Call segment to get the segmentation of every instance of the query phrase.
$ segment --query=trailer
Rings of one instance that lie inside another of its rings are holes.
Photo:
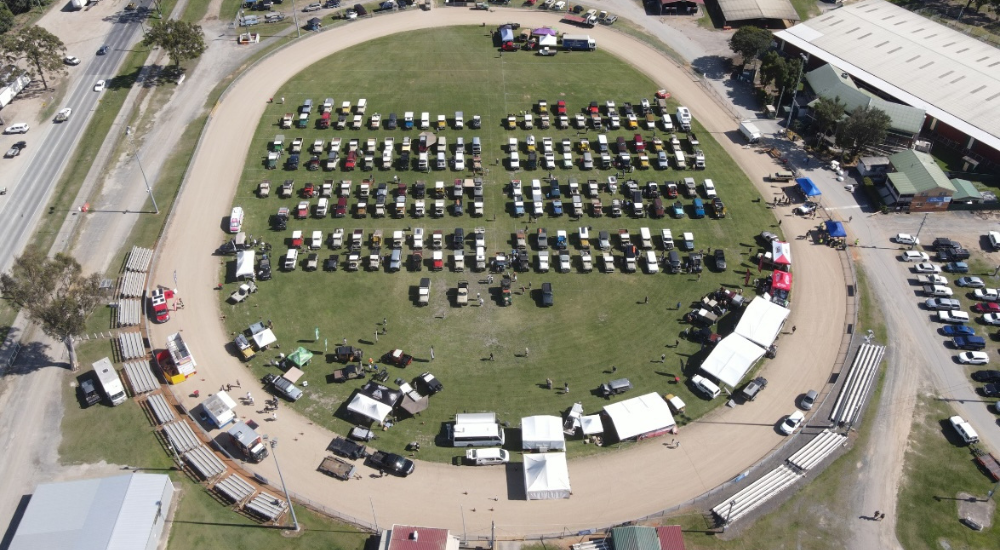
[[[741,134],[746,138],[749,143],[755,143],[759,141],[762,135],[760,130],[749,119],[741,121],[739,129]]]
[[[355,465],[340,458],[331,456],[325,458],[321,463],[318,470],[323,473],[342,480],[349,480],[355,475],[356,469]]]
[[[594,27],[597,20],[596,16],[588,15],[583,15],[583,16],[571,14],[567,14],[562,17],[564,21],[584,27]]]
[[[258,463],[268,456],[268,451],[261,436],[251,427],[243,421],[237,421],[227,432],[230,439],[233,444],[242,454],[244,459],[254,463]]]
[[[183,340],[180,332],[167,336],[166,349],[157,354],[157,361],[168,382],[174,384],[182,382],[197,373],[197,364],[191,351]]]

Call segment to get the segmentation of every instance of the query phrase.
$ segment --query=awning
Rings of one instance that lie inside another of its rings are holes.
[[[558,46],[558,41],[556,37],[550,35],[541,36],[538,40],[539,46]]]
[[[772,244],[772,263],[780,265],[791,265],[791,248],[789,242],[774,241]]]
[[[253,335],[253,339],[258,348],[261,349],[272,344],[276,342],[276,337],[273,332],[269,328],[264,330]]]
[[[287,360],[297,367],[304,367],[310,361],[314,354],[302,347],[298,347],[297,349],[287,356]]]
[[[736,327],[734,333],[741,336],[763,348],[767,347],[773,344],[790,312],[787,308],[773,303],[768,300],[758,296],[753,299],[744,310]]]
[[[604,410],[611,420],[620,440],[625,440],[672,427],[676,424],[666,402],[658,393],[650,393],[605,406]]]
[[[376,400],[362,393],[356,393],[346,408],[352,412],[372,420],[380,424],[383,423],[384,419],[391,413],[392,407]]]
[[[815,184],[811,179],[807,177],[799,178],[795,180],[799,187],[807,197],[819,196],[821,193],[818,188]]]
[[[826,230],[830,237],[847,237],[846,232],[841,222],[833,221],[825,221]]]
[[[603,433],[603,424],[600,415],[588,415],[581,418],[581,428],[584,435],[591,435]]]
[[[720,341],[701,365],[703,371],[730,387],[736,387],[750,369],[764,354],[763,348],[738,334],[731,334]]]
[[[292,367],[281,376],[294,384],[296,382],[304,375],[303,371],[295,367]]]
[[[789,291],[790,293],[792,282],[792,277],[791,273],[779,270],[775,270],[772,275],[772,288],[780,290]]]
[[[237,253],[236,260],[236,273],[235,275],[237,279],[244,278],[254,278],[255,272],[255,252],[252,250],[242,250]]]
[[[522,450],[565,450],[565,440],[560,417],[545,415],[521,418]]]
[[[427,396],[421,396],[415,392],[405,393],[398,406],[411,415],[415,415],[427,409],[429,405],[429,400]]]
[[[543,28],[533,29],[531,32],[532,34],[537,36],[544,35],[554,36],[557,34],[555,30],[547,27],[541,27]]]

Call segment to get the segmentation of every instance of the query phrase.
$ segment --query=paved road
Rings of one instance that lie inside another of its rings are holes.
[[[25,136],[29,148],[35,150],[28,160],[28,165],[19,178],[6,184],[8,191],[7,200],[0,202],[0,272],[6,271],[16,256],[20,254],[33,232],[36,224],[58,183],[65,167],[81,138],[102,95],[110,92],[93,92],[94,84],[99,80],[108,80],[115,76],[121,63],[136,40],[140,29],[139,20],[134,15],[125,22],[118,22],[113,25],[105,41],[111,50],[105,55],[97,57],[96,52],[77,52],[86,76],[77,79],[75,87],[69,91],[61,106],[74,109],[70,120],[58,124],[43,120],[41,128],[35,128]]]

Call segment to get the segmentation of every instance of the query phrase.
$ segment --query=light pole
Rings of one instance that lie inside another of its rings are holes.
[[[146,189],[154,207],[155,214],[159,213],[155,198],[151,191],[148,180],[142,167],[138,152],[131,135],[131,127],[127,125],[126,133],[133,148],[133,154],[138,165],[144,181]]]
[[[277,439],[271,439],[270,445],[271,447],[271,453],[275,460],[276,466],[282,486],[289,508],[293,524],[292,526],[294,531],[298,531],[299,527],[292,503],[283,478],[275,451],[278,441]]]
[[[297,11],[294,0],[292,0],[293,19],[296,29],[297,34],[297,38],[301,36],[301,28],[299,25],[297,18]]]
[[[736,503],[736,499],[729,501],[729,506],[725,522],[723,526],[723,533],[725,533],[728,526],[730,520],[731,514],[733,508]]]
[[[806,63],[808,62],[808,57],[805,53],[800,53],[800,56],[803,62],[800,66],[797,78],[794,85],[791,104],[789,110],[789,116],[786,125],[786,131],[790,130],[790,124],[795,105],[795,100],[801,79],[802,73]]]

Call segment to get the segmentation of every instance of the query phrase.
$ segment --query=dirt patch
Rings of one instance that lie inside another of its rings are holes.
[[[982,526],[984,530],[989,530],[996,505],[992,499],[982,499],[976,496],[963,492],[958,492],[956,496],[957,511],[959,519],[966,518],[971,520]]]

